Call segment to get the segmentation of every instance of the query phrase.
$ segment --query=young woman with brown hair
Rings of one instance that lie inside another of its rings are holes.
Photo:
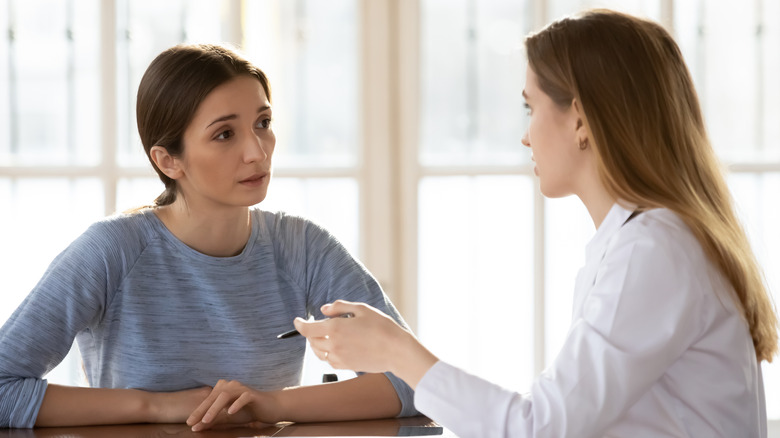
[[[299,319],[294,324],[311,342],[315,352],[336,367],[373,372],[391,371],[415,388],[415,403],[418,410],[464,437],[658,437],[766,437],[766,414],[760,361],[771,361],[777,350],[777,318],[758,265],[734,211],[733,202],[707,136],[694,85],[676,42],[659,24],[612,11],[596,10],[555,22],[526,39],[528,66],[524,93],[531,119],[522,143],[531,148],[542,193],[549,198],[576,194],[586,207],[598,231],[586,248],[586,264],[578,275],[574,291],[573,317],[566,342],[552,364],[535,381],[528,395],[508,391],[439,360],[405,330],[367,305],[338,301],[323,308],[325,316],[351,312],[355,318],[309,322]]]
[[[415,414],[410,387],[391,374],[366,374],[343,382],[300,387],[305,338],[278,340],[275,335],[291,329],[294,316],[322,316],[319,306],[340,298],[370,303],[405,324],[374,279],[329,232],[302,218],[251,208],[266,198],[275,143],[269,83],[259,69],[233,51],[213,45],[187,45],[167,49],[151,63],[140,83],[137,102],[138,130],[147,155],[166,188],[151,207],[101,220],[92,226],[55,259],[40,281],[0,331],[0,427],[19,427],[149,422],[188,422],[198,431],[218,422],[322,421],[386,417]],[[48,385],[42,377],[62,360],[77,338],[91,388]],[[256,409],[204,417],[195,411],[200,404],[220,400],[236,391],[254,397]]]

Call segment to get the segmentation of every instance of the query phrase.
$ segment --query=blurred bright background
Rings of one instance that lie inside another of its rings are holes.
[[[135,92],[146,66],[161,50],[181,42],[229,42],[239,47],[270,76],[277,139],[274,180],[262,208],[307,216],[328,228],[372,271],[423,342],[444,359],[521,392],[556,355],[568,328],[575,274],[584,261],[584,246],[596,230],[577,198],[546,200],[538,193],[527,148],[519,143],[527,122],[522,103],[525,61],[521,48],[524,35],[554,19],[588,7],[605,6],[658,20],[676,36],[696,82],[713,143],[729,172],[729,182],[776,301],[780,291],[780,95],[780,1],[633,0],[593,1],[557,0],[1,0],[0,5],[0,151],[0,323],[6,320],[57,254],[93,221],[118,211],[150,203],[163,189],[145,158],[135,127]],[[780,438],[780,364],[763,364],[771,435]],[[84,384],[75,350],[49,378],[57,383]],[[317,360],[308,360],[306,382],[316,382],[325,368]]]

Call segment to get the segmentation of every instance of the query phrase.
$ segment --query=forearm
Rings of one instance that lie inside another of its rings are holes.
[[[398,415],[401,409],[401,402],[392,384],[384,374],[364,374],[353,379],[328,384],[298,387],[282,390],[276,395],[280,408],[279,421],[310,422],[351,420],[394,417]]]
[[[86,388],[48,385],[35,425],[41,427],[110,424],[145,423],[175,423],[184,422],[191,411],[207,395],[210,388],[206,388],[168,393],[156,393],[130,389]]]
[[[35,426],[65,426],[151,422],[148,415],[149,401],[146,393],[137,390],[69,387],[49,384],[47,389],[36,420]]]

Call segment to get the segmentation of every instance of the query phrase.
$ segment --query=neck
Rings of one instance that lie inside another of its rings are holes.
[[[586,207],[597,230],[616,201],[599,183],[593,187],[578,194],[578,196]]]
[[[173,204],[156,208],[155,213],[174,236],[193,249],[204,254],[215,257],[228,257],[240,254],[248,241],[251,231],[251,221],[248,207],[212,208],[202,210],[187,204],[180,196]]]

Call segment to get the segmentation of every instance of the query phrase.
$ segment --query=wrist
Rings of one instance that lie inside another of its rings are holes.
[[[129,389],[125,400],[132,400],[131,404],[127,406],[131,411],[130,413],[130,418],[135,418],[134,422],[139,422],[158,423],[157,415],[159,411],[158,406],[159,404],[156,399],[156,393],[139,390]]]
[[[189,415],[208,394],[208,387],[201,390],[189,390],[174,392],[154,392],[138,391],[141,395],[142,414],[146,422],[155,423],[181,423],[185,422]]]
[[[405,381],[412,389],[416,389],[417,384],[427,372],[439,359],[428,350],[416,339],[412,333],[404,332],[403,336],[395,343],[396,347],[395,354],[392,355],[390,371],[398,377]]]
[[[165,402],[166,393],[161,393],[142,391],[138,391],[140,395],[141,416],[149,423],[165,423],[169,422],[165,414],[165,407],[170,404]]]
[[[262,422],[272,424],[284,421],[294,421],[291,419],[295,418],[294,411],[295,402],[293,401],[294,396],[293,392],[289,392],[292,387],[273,391],[264,392],[263,397],[267,399],[263,405],[263,418]]]

